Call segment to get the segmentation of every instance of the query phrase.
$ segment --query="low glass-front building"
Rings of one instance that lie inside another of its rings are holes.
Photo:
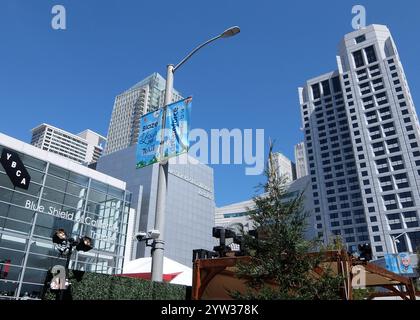
[[[8,152],[16,152],[30,176],[30,182],[27,190],[15,186],[10,178],[4,165],[0,165],[0,299],[33,298],[40,298],[47,274],[52,267],[66,264],[66,257],[62,257],[52,241],[52,236],[57,229],[64,229],[71,238],[87,236],[93,239],[93,249],[87,252],[73,250],[69,268],[91,272],[114,274],[122,273],[127,233],[127,226],[130,209],[131,195],[126,189],[126,183],[83,166],[64,158],[29,145],[0,133],[0,153],[3,164],[8,156]]]

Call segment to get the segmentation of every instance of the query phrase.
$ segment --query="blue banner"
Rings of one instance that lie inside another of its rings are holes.
[[[385,268],[389,271],[399,274],[399,269],[397,261],[394,254],[385,254],[384,256],[385,260],[385,264],[386,264]]]
[[[412,268],[411,262],[411,258],[409,253],[407,253],[403,252],[405,253],[400,253],[397,255],[397,259],[400,272],[400,274],[410,274],[414,273],[413,266]]]
[[[161,108],[159,110],[149,113],[141,117],[140,122],[140,131],[138,143],[137,148],[136,158],[137,162],[136,168],[142,168],[149,165],[156,163],[160,160],[159,154],[159,150],[161,138],[160,136],[161,132],[162,124],[162,117],[163,113]]]
[[[190,119],[192,104],[192,98],[190,97],[172,104],[168,105],[166,109],[165,133],[164,154],[165,159],[179,155],[188,151],[190,145],[188,136],[190,128]]]
[[[384,267],[388,270],[397,274],[402,274],[400,275],[409,274],[413,274],[414,272],[413,268],[411,264],[412,263],[411,258],[409,253],[403,252],[405,253],[393,254],[385,254],[384,258],[385,258],[386,267]]]

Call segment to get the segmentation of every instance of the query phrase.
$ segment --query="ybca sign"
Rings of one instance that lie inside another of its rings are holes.
[[[4,149],[1,155],[0,161],[12,183],[16,187],[28,190],[31,178],[25,167],[22,162],[18,154],[12,151]]]

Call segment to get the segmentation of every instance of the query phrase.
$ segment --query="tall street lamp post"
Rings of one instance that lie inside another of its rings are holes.
[[[158,185],[157,202],[155,220],[155,229],[160,231],[159,238],[155,239],[152,251],[152,281],[162,282],[163,274],[164,242],[165,214],[166,200],[168,169],[168,160],[160,160],[158,175]],[[187,56],[176,65],[171,64],[167,65],[167,69],[165,93],[164,107],[170,104],[172,99],[174,76],[175,71],[180,67],[188,60],[199,50],[205,46],[221,38],[226,38],[231,37],[239,33],[240,29],[237,25],[226,30],[217,36],[203,43],[190,52]],[[166,111],[164,111],[163,116],[160,145],[160,155],[164,155],[164,135],[166,120]]]

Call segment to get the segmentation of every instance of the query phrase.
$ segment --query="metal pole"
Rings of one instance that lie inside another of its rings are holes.
[[[398,252],[397,244],[396,241],[396,237],[394,236],[392,236],[392,240],[394,248],[395,254],[399,253]]]
[[[65,270],[65,275],[64,286],[65,286],[67,278],[68,280],[70,276],[69,269],[69,264],[70,262],[73,249],[73,244],[70,244],[70,246],[66,261]],[[60,288],[60,300],[64,300],[64,296],[67,289]]]
[[[70,246],[66,261],[65,270],[66,268],[66,276],[68,276],[69,268],[69,264],[70,262],[73,249],[73,244],[70,244]]]
[[[168,160],[161,160],[159,164],[158,173],[158,184],[157,203],[154,229],[160,232],[159,238],[155,239],[152,251],[152,281],[163,282],[164,245],[165,217],[168,170]],[[166,106],[171,103],[172,98],[174,71],[174,66],[170,64],[167,67],[167,72],[163,116],[160,145],[160,154],[161,158],[164,157],[164,142],[166,118]]]
[[[190,59],[192,55],[193,55],[199,50],[203,47],[214,41],[215,41],[222,37],[222,35],[219,35],[205,42],[198,46],[192,51],[180,62],[173,68],[173,72],[174,72],[180,67],[188,60]]]

